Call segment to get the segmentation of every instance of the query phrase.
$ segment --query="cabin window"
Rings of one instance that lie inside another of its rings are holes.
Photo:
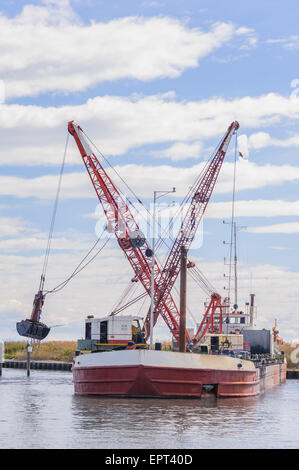
[[[100,324],[100,343],[107,343],[108,339],[108,321],[101,321]]]
[[[91,322],[86,322],[85,325],[85,339],[91,339]]]
[[[211,344],[210,342],[212,351],[218,351],[219,349],[219,337],[217,336],[211,336],[211,340],[210,338]]]

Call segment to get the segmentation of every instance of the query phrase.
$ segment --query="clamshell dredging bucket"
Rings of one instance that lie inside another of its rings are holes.
[[[39,322],[35,322],[31,320],[26,319],[21,321],[16,324],[17,332],[22,336],[28,337],[39,340],[43,340],[48,334],[50,330],[51,329],[44,324]]]

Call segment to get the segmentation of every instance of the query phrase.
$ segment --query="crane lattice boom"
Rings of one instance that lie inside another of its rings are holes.
[[[236,120],[229,127],[212,159],[195,185],[189,206],[183,220],[178,234],[172,246],[163,269],[154,260],[154,290],[155,296],[154,325],[160,314],[174,337],[179,340],[179,312],[171,295],[171,291],[175,283],[180,270],[180,252],[182,245],[188,250],[195,236],[199,224],[208,204],[216,182],[229,144],[233,135],[240,126]],[[151,261],[147,253],[151,252],[148,244],[126,202],[92,151],[84,136],[82,129],[72,121],[68,125],[68,130],[75,140],[97,195],[108,221],[108,230],[114,232],[119,244],[134,270],[135,275],[144,287],[149,296],[151,292]],[[150,310],[144,322],[145,338],[149,338]],[[189,339],[188,333],[186,333],[187,339]]]
[[[197,229],[205,211],[214,188],[232,136],[236,132],[239,127],[239,123],[235,120],[229,127],[213,157],[210,162],[206,167],[198,182],[192,195],[189,207],[184,217],[178,234],[173,244],[163,268],[156,282],[157,288],[155,292],[154,325],[158,317],[163,312],[164,304],[168,305],[168,298],[180,271],[180,250],[183,245],[188,251],[195,236]],[[150,316],[150,310],[145,321],[145,331],[149,332]],[[177,330],[174,337],[178,337],[179,332]]]
[[[103,209],[108,222],[108,230],[114,233],[122,250],[133,268],[135,275],[144,287],[147,293],[150,295],[151,287],[151,259],[146,255],[146,251],[150,250],[149,246],[125,200],[120,193],[105,170],[92,151],[84,136],[82,129],[72,121],[68,123],[68,130],[75,140],[92,183]],[[163,308],[162,317],[172,333],[175,334],[178,330],[179,326],[177,322],[179,315],[176,305],[171,295],[170,295],[166,303],[162,300]],[[154,272],[155,279],[159,278],[161,274],[160,266],[155,261]],[[158,289],[157,284],[154,289]]]

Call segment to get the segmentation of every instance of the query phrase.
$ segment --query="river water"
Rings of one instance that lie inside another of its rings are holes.
[[[0,380],[0,448],[5,449],[199,449],[216,448],[220,449],[299,448],[299,380],[289,380],[284,384],[268,391],[259,397],[233,400],[212,398],[194,400],[172,399],[124,399],[93,397],[78,397],[73,394],[72,373],[62,371],[46,371],[32,370],[29,378],[26,374],[26,370],[4,368]]]

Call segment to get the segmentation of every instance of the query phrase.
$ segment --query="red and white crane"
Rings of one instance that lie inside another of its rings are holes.
[[[132,267],[136,277],[144,287],[146,292],[150,295],[151,287],[151,258],[146,254],[151,253],[150,248],[133,215],[128,206],[126,201],[109,176],[93,152],[88,143],[81,128],[72,121],[68,125],[68,130],[75,140],[92,183],[103,209],[108,222],[108,230],[115,233],[115,235],[121,248]],[[178,330],[177,318],[179,317],[179,313],[171,294],[167,297],[167,303],[162,299],[163,310],[161,314],[170,331],[175,335]],[[155,261],[154,272],[154,277],[159,278],[161,274],[160,266]]]
[[[141,282],[147,294],[151,296],[152,280],[154,280],[154,304],[152,326],[156,324],[157,318],[161,315],[173,336],[179,341],[179,331],[180,315],[171,293],[180,271],[181,249],[184,245],[186,252],[190,248],[200,222],[208,204],[220,171],[230,140],[239,127],[238,121],[234,121],[229,127],[218,147],[190,190],[184,202],[189,204],[176,238],[162,269],[153,254],[131,211],[125,199],[101,164],[89,145],[80,126],[71,121],[68,124],[68,131],[74,138],[108,222],[107,230],[114,233],[120,246],[131,265],[135,275],[133,279]],[[35,300],[31,318],[16,324],[19,334],[40,340],[48,334],[50,328],[40,322],[40,315],[45,296],[43,292],[43,287],[45,276],[43,271],[40,288]],[[221,296],[215,292],[211,292],[211,300],[200,327],[195,337],[195,341],[200,339],[209,327],[214,331],[214,318],[216,322],[216,309],[220,310],[220,321],[218,315],[218,324],[222,330],[222,317]],[[150,334],[150,309],[145,320],[143,329],[147,340]],[[61,171],[50,235],[52,236],[53,227],[60,187],[62,172]],[[202,276],[200,281],[207,286]],[[49,257],[49,247],[45,255]],[[188,332],[186,332],[187,340],[190,340]],[[200,276],[200,272],[196,271],[197,276]]]
[[[179,334],[179,312],[171,294],[172,289],[180,271],[180,250],[183,245],[188,251],[195,236],[197,229],[208,204],[216,182],[232,136],[240,126],[235,120],[229,127],[214,154],[193,186],[189,199],[190,203],[181,225],[178,235],[174,241],[162,270],[155,259],[154,272],[154,325],[160,314],[174,337],[178,340]],[[71,121],[68,125],[68,130],[75,140],[97,195],[108,221],[108,230],[114,232],[119,244],[130,263],[138,280],[142,283],[146,291],[150,296],[151,284],[151,262],[148,253],[152,253],[149,246],[125,200],[91,149],[80,126]],[[219,294],[212,293],[210,304],[205,314],[204,319],[209,315],[208,327],[212,323],[213,330],[213,320],[217,308],[221,311],[221,298]],[[149,338],[150,328],[150,310],[144,322],[145,338]],[[199,331],[196,336],[198,339]]]
[[[239,128],[239,122],[232,122],[220,143],[212,158],[205,168],[200,177],[194,185],[191,192],[190,203],[187,211],[181,224],[178,235],[174,241],[166,261],[161,272],[155,280],[156,287],[155,294],[154,324],[156,323],[158,316],[162,313],[164,304],[168,305],[168,298],[180,271],[181,251],[183,245],[188,252],[194,238],[199,225],[207,206],[214,188],[231,139],[233,135]],[[205,316],[206,317],[209,313],[212,320],[217,308],[221,308],[221,298],[219,294],[213,293],[211,297],[211,301]],[[150,312],[148,312],[145,322],[145,328],[147,332],[150,321]],[[173,335],[178,337],[178,330]],[[223,325],[221,321],[220,328]]]

